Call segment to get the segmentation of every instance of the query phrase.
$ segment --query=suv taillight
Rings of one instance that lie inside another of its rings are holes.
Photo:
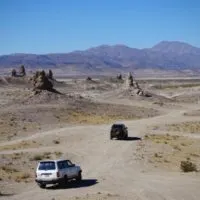
[[[60,173],[58,171],[57,173],[57,177],[60,177]]]

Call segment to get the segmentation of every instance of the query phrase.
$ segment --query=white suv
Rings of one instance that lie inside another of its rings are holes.
[[[65,184],[71,179],[76,179],[77,181],[81,181],[82,179],[82,171],[79,165],[78,167],[69,160],[49,160],[47,161],[40,161],[38,164],[36,172],[36,176],[35,180],[41,188],[45,188],[47,184],[57,184],[55,183],[61,184]]]

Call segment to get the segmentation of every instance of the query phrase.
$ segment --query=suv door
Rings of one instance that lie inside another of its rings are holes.
[[[72,177],[76,177],[78,172],[77,171],[77,170],[74,164],[69,160],[67,160],[67,164],[70,172],[70,176]]]
[[[70,170],[69,169],[66,161],[60,161],[57,163],[58,165],[59,172],[61,177],[65,177],[63,176],[67,175],[67,177],[70,177]]]

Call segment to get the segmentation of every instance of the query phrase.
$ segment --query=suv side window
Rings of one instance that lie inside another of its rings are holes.
[[[72,166],[73,165],[71,161],[69,160],[67,160],[67,163],[68,167]]]
[[[68,162],[66,161],[59,161],[58,164],[58,169],[64,169],[69,167],[68,164]]]
[[[69,167],[67,161],[63,161],[63,164],[64,168],[68,168]]]

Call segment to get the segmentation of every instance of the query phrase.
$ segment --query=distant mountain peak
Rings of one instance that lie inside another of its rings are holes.
[[[200,54],[200,49],[189,44],[184,42],[176,41],[162,41],[160,42],[151,48],[151,50],[156,51],[162,52],[164,53],[168,53],[185,54]]]
[[[166,40],[162,40],[164,41],[160,41],[157,45],[162,44],[181,44],[188,45],[193,46],[189,44],[188,43],[180,41],[174,41]],[[155,46],[156,46],[156,45],[155,44]]]
[[[197,48],[185,42],[179,41],[170,41],[164,40],[160,42],[152,47],[153,48],[157,46],[163,46],[164,45],[171,46],[174,45],[172,46],[178,45],[176,46],[180,45],[178,46],[184,46],[188,47]]]
[[[97,47],[92,47],[87,50],[91,51],[89,50],[93,50],[100,49],[98,50],[103,49],[101,50],[106,49],[121,48],[131,48],[123,44],[116,44],[112,45],[102,44],[104,45],[95,46]]]

